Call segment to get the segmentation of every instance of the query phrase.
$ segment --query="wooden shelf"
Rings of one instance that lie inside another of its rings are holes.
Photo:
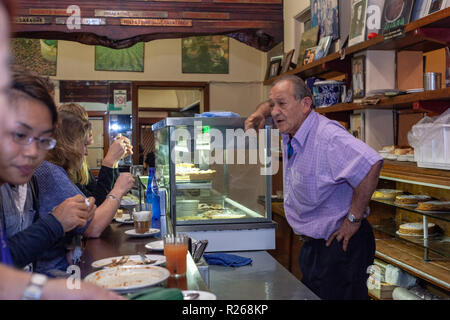
[[[376,257],[386,262],[402,269],[412,274],[417,277],[429,282],[432,284],[448,291],[450,290],[450,261],[439,255],[431,253],[430,256],[433,260],[429,262],[423,261],[423,248],[420,248],[413,244],[409,243],[405,243],[400,240],[394,239],[378,239],[376,242]]]
[[[450,171],[444,170],[425,168],[419,168],[415,162],[402,162],[390,160],[384,160],[384,164],[380,174],[380,178],[396,181],[429,186],[446,189],[450,189]]]
[[[411,108],[417,112],[427,112],[438,111],[443,112],[445,108],[450,108],[450,87],[441,89],[401,95],[391,98],[382,98],[378,104],[374,105],[363,105],[355,103],[342,103],[331,106],[330,107],[316,108],[315,111],[321,114],[340,112],[347,112],[355,110],[372,109],[411,109]],[[436,107],[423,107],[421,102],[430,102],[433,101],[439,101],[440,106]]]
[[[349,62],[353,54],[366,50],[400,50],[419,51],[426,52],[436,50],[448,46],[450,39],[448,29],[450,25],[450,8],[446,8],[442,10],[411,23],[405,26],[405,36],[397,38],[391,39],[385,41],[384,36],[380,35],[374,38],[343,49],[342,54],[335,52],[330,54],[323,58],[306,65],[300,66],[276,77],[264,81],[264,85],[271,85],[275,80],[283,75],[297,75],[304,79],[311,76],[317,76],[330,71],[339,71],[343,73],[348,69]]]

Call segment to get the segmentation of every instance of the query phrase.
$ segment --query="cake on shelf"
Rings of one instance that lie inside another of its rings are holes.
[[[431,197],[426,195],[399,195],[395,197],[395,201],[399,204],[416,204],[421,201],[426,201],[431,200]]]
[[[211,169],[205,170],[201,170],[198,168],[194,167],[194,165],[189,163],[180,163],[176,165],[176,180],[180,182],[201,181],[208,181],[212,180],[216,171]]]
[[[450,201],[427,201],[425,202],[419,202],[417,208],[418,210],[427,211],[450,211]]]
[[[401,190],[389,189],[378,189],[377,191],[376,189],[372,196],[372,199],[379,199],[390,200],[395,199],[397,195],[403,194],[403,191]]]
[[[423,223],[404,223],[406,224],[401,224],[399,227],[398,233],[402,235],[421,236],[423,236]],[[432,234],[436,232],[436,225],[433,223],[428,223],[428,234]]]

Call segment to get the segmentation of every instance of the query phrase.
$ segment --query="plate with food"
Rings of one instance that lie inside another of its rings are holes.
[[[114,218],[116,222],[122,223],[125,224],[133,224],[133,220],[130,214],[122,214],[122,216]]]
[[[123,256],[111,257],[98,260],[93,262],[91,265],[94,268],[108,268],[120,266],[128,266],[149,265],[161,265],[165,263],[166,259],[164,255],[145,255],[146,262],[144,262],[141,256],[137,255],[125,255]]]
[[[169,278],[170,272],[165,268],[157,266],[150,266],[120,266],[102,269],[87,275],[84,279],[84,281],[92,283],[104,288],[121,293],[126,293],[153,286],[161,283]]]

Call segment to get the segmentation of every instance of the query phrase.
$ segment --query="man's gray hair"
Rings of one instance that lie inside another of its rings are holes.
[[[310,97],[312,101],[312,105],[314,105],[314,99],[310,89],[309,88],[306,84],[300,77],[293,75],[287,75],[279,78],[272,84],[272,88],[273,87],[277,84],[282,81],[288,81],[292,83],[294,90],[294,96],[297,101],[301,100],[305,97]]]

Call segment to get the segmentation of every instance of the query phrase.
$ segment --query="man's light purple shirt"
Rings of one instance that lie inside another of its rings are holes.
[[[312,110],[291,141],[294,152],[289,160],[287,153],[289,137],[286,133],[282,135],[283,144],[284,206],[286,218],[295,233],[308,236],[317,239],[328,239],[333,232],[337,231],[349,210],[354,190],[366,176],[373,165],[382,159],[378,153],[362,141],[354,137],[341,125],[315,112]]]

